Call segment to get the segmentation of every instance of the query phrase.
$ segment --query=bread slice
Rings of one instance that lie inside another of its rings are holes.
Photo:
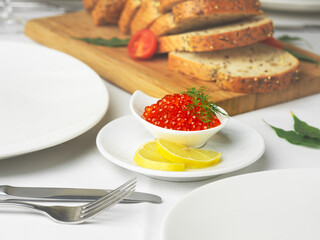
[[[91,12],[95,6],[98,0],[83,0],[83,3],[84,9],[88,11],[89,12]]]
[[[159,6],[159,10],[161,13],[165,13],[171,11],[173,6],[174,6],[179,3],[186,1],[187,0],[159,0],[160,4]]]
[[[203,21],[208,22],[211,26],[211,18],[216,24],[220,24],[238,20],[244,17],[240,15],[250,16],[262,14],[262,11],[260,9],[260,4],[259,0],[192,0],[190,1],[186,1],[178,4],[173,7],[172,11],[175,17],[175,22],[178,23],[182,21],[186,24],[188,23],[192,24],[195,18],[198,21]],[[201,16],[201,18],[198,17]]]
[[[141,5],[130,24],[130,30],[131,34],[134,34],[140,30],[148,28],[161,14],[159,11],[159,1],[157,0],[145,0]]]
[[[233,0],[194,0],[192,1],[185,1],[176,5],[172,8],[172,12],[167,13],[158,18],[149,28],[158,36],[182,33],[195,30],[199,30],[236,21],[242,19],[254,16],[260,15],[263,13],[260,9],[260,3],[256,0],[241,0],[237,1]]]
[[[98,0],[98,1],[95,6],[91,13],[94,24],[98,26],[110,23],[117,23],[119,19],[121,13],[127,0]]]
[[[134,17],[136,13],[140,7],[143,1],[144,0],[127,0],[127,1],[123,10],[120,16],[120,18],[118,22],[118,25],[121,32],[125,34],[129,34],[130,32],[130,26],[131,22]]]
[[[246,93],[261,93],[270,92],[283,89],[289,86],[291,82],[297,81],[299,61],[293,56],[284,50],[278,49],[262,43],[258,43],[251,45],[232,49],[228,49],[210,52],[199,53],[173,52],[169,53],[168,63],[169,69],[204,80],[211,81],[215,80],[218,86],[225,90]]]
[[[189,32],[181,34],[163,36],[158,38],[158,47],[157,52],[162,53],[174,51],[201,52],[206,51],[211,51],[223,49],[243,46],[255,43],[263,40],[273,35],[273,21],[264,15],[240,21],[236,23],[232,23],[225,25],[215,27],[200,31]]]

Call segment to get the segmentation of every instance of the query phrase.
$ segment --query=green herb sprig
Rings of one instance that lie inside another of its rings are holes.
[[[309,42],[302,38],[293,36],[285,35],[283,35],[277,38],[277,39],[281,41],[295,44],[300,42],[304,42],[311,50],[313,48],[311,44]]]
[[[309,125],[305,122],[300,120],[293,112],[291,112],[294,122],[294,130],[288,131],[278,128],[267,123],[276,133],[279,137],[284,139],[288,141],[289,143],[297,145],[301,145],[307,147],[318,149],[320,149],[320,131],[319,129]]]
[[[128,42],[129,42],[130,38],[120,39],[116,37],[110,38],[111,39],[97,38],[78,38],[74,37],[74,39],[80,40],[86,42],[90,44],[101,46],[114,47],[122,47],[127,46]]]
[[[300,60],[305,61],[312,62],[310,63],[315,63],[317,66],[319,63],[319,61],[308,56],[304,54],[300,53],[297,52],[291,49],[283,49],[288,52]]]
[[[295,51],[291,49],[284,48],[284,50],[288,52],[294,56],[298,59],[302,61],[305,61],[313,63],[317,65],[317,66],[319,65],[319,61],[318,60],[301,53]],[[302,41],[303,42],[310,48],[312,49],[312,47],[310,43],[303,39],[299,37],[297,37],[286,35],[284,35],[277,38],[277,39],[281,41],[293,44],[297,44],[297,43]]]
[[[216,117],[217,117],[217,113],[222,115],[226,115],[226,113],[222,112],[216,104],[209,100],[212,98],[206,93],[207,90],[205,86],[201,86],[198,90],[196,87],[191,88],[187,88],[187,92],[182,92],[184,93],[191,97],[192,101],[192,103],[187,106],[187,109],[195,113],[202,121],[204,123],[208,124],[213,118],[212,114]],[[196,111],[198,107],[200,107],[200,111]]]

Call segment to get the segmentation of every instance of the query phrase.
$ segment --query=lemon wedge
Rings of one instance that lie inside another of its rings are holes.
[[[156,146],[157,150],[160,154],[162,156],[172,162],[176,163],[185,164],[187,168],[204,168],[216,164],[220,161],[221,153],[212,150],[198,149],[188,148],[181,144],[172,142],[162,139],[156,139]]]
[[[162,156],[157,150],[156,141],[149,141],[140,146],[136,151],[134,156],[134,160],[137,165],[142,167],[156,170],[169,171],[185,171],[185,165],[180,163],[175,163],[171,162]]]

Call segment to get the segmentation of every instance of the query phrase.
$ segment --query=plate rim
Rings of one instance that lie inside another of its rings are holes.
[[[80,66],[82,70],[89,72],[93,75],[95,75],[95,79],[91,79],[96,84],[100,84],[103,88],[104,94],[104,98],[103,107],[101,107],[102,111],[98,114],[89,122],[80,128],[74,130],[69,134],[65,134],[61,137],[50,140],[43,143],[37,144],[25,144],[28,141],[19,142],[18,144],[23,144],[26,146],[20,147],[16,150],[9,150],[2,153],[0,151],[0,160],[6,159],[25,154],[34,152],[52,147],[68,141],[77,137],[86,132],[95,126],[104,117],[108,110],[110,103],[110,95],[107,86],[103,83],[103,79],[90,67],[86,64],[78,59],[72,56],[60,51],[40,45],[16,41],[0,40],[0,47],[9,46],[12,48],[16,45],[20,46],[24,49],[32,48],[36,49],[42,53],[47,54],[51,57],[54,55],[60,58],[65,58],[72,61],[73,64]],[[34,142],[41,138],[45,137],[43,134],[42,136],[32,139]],[[8,145],[9,147],[16,145],[16,143]],[[84,120],[83,119],[78,122],[74,124],[76,124]],[[64,125],[62,129],[57,130],[65,129]]]
[[[192,190],[186,194],[178,201],[172,206],[169,209],[165,214],[161,223],[160,228],[160,240],[167,240],[164,236],[165,233],[164,230],[166,226],[166,222],[167,222],[170,216],[170,215],[174,210],[177,207],[184,201],[191,196],[192,196],[198,192],[201,191],[205,190],[217,184],[222,184],[225,182],[234,181],[234,179],[243,178],[250,178],[257,175],[262,177],[268,175],[278,174],[284,172],[289,173],[287,172],[299,173],[304,172],[302,173],[309,172],[316,172],[320,173],[320,168],[317,168],[305,167],[303,168],[294,168],[276,169],[266,170],[254,172],[246,173],[229,177],[217,180],[203,185]]]
[[[256,156],[251,159],[243,164],[243,161],[239,164],[226,167],[222,169],[217,169],[202,171],[197,171],[191,172],[187,171],[183,172],[176,172],[162,171],[144,168],[137,165],[133,165],[123,162],[107,152],[103,147],[100,139],[101,139],[106,128],[108,128],[109,124],[113,123],[121,119],[128,118],[138,122],[131,114],[129,114],[116,119],[115,119],[104,126],[99,132],[96,139],[96,144],[99,151],[106,159],[119,166],[131,171],[156,178],[166,178],[177,179],[174,181],[186,181],[182,179],[205,178],[210,178],[219,175],[235,171],[241,169],[250,165],[256,161],[261,158],[265,150],[265,143],[263,138],[259,132],[255,129],[247,124],[244,123],[231,117],[228,123],[225,128],[227,128],[230,123],[231,125],[234,121],[238,123],[246,126],[250,128],[258,137],[261,142],[261,148],[259,152],[257,152]],[[220,130],[223,132],[224,129]]]
[[[303,12],[319,12],[320,10],[320,2],[307,0],[308,1],[293,1],[287,0],[280,2],[276,0],[261,0],[261,7],[267,9],[281,11],[290,12],[294,11]]]

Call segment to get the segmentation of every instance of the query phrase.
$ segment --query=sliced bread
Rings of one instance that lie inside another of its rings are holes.
[[[130,26],[131,22],[135,15],[137,11],[140,7],[143,1],[144,0],[127,0],[127,1],[123,10],[120,16],[118,23],[120,31],[125,34],[129,34],[130,32]]]
[[[83,3],[84,9],[88,11],[89,12],[91,12],[95,6],[97,2],[97,0],[83,0]]]
[[[98,26],[110,23],[117,23],[119,19],[121,13],[127,0],[98,0],[94,8],[91,13],[94,24]]]
[[[133,34],[143,29],[145,29],[149,27],[161,14],[159,11],[159,1],[157,0],[145,0],[141,5],[139,9],[132,20],[130,26],[130,30],[131,34]]]
[[[187,0],[159,0],[160,4],[159,7],[159,11],[162,13],[168,12],[172,10],[172,7],[179,3],[186,1]]]
[[[162,53],[176,51],[198,52],[209,51],[231,48],[243,46],[255,43],[263,40],[273,35],[273,21],[264,15],[261,16],[257,16],[249,19],[242,20],[236,23],[231,23],[223,26],[219,26],[200,31],[189,32],[181,34],[163,36],[158,38],[158,47],[157,52]]]
[[[298,76],[298,71],[299,61],[286,51],[272,47],[262,43],[258,43],[251,45],[232,49],[228,49],[210,52],[199,53],[177,52],[170,52],[168,62],[169,69],[204,80],[211,81],[215,80],[218,86],[225,90],[246,93],[261,93],[284,89],[289,86],[292,82],[297,80]]]
[[[242,19],[263,14],[261,13],[259,0],[237,0],[239,1],[232,0],[195,0],[191,1],[185,1],[175,5],[172,9],[172,11],[161,16],[149,27],[154,33],[157,36],[182,33],[195,30],[199,30],[236,21]]]

